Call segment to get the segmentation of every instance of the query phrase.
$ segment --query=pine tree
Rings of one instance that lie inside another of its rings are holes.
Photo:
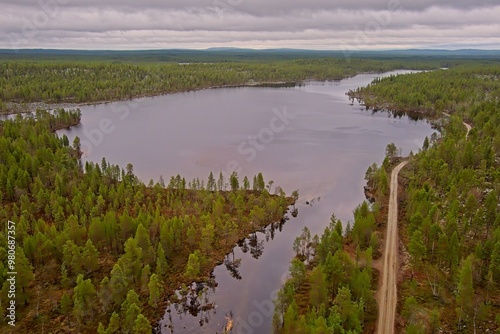
[[[133,238],[129,238],[125,243],[124,247],[126,252],[120,258],[117,262],[121,265],[129,283],[131,283],[138,280],[140,276],[141,272],[143,256],[142,248],[139,247],[137,239]]]
[[[338,313],[340,317],[342,323],[345,330],[350,330],[354,332],[359,333],[362,331],[361,318],[364,306],[362,302],[359,304],[353,301],[352,300],[351,292],[348,287],[343,287],[339,289],[334,301],[333,312]]]
[[[239,188],[239,182],[237,172],[233,172],[230,176],[230,182],[231,190],[234,191],[238,190]]]
[[[158,281],[158,277],[156,274],[152,274],[149,280],[148,286],[149,294],[149,299],[148,304],[156,310],[161,293],[161,286]]]
[[[27,288],[33,279],[34,279],[33,268],[24,254],[22,248],[17,247],[15,252],[16,254],[16,269],[17,273],[16,280],[16,305],[24,305],[28,300],[28,293]]]
[[[219,189],[216,189],[220,191],[224,190],[225,185],[224,182],[224,178],[222,172],[220,172],[219,177],[217,181],[217,188]]]
[[[67,292],[64,292],[61,298],[60,305],[60,309],[62,314],[67,315],[69,314],[73,306],[73,302],[70,296]]]
[[[214,176],[212,172],[213,171],[211,171],[208,178],[206,189],[209,191],[215,191],[216,189],[216,184]]]
[[[140,308],[134,303],[132,303],[128,308],[125,313],[123,324],[122,328],[125,333],[133,333],[135,322],[138,316],[141,312]]]
[[[284,333],[297,333],[298,331],[298,326],[297,322],[298,318],[298,308],[296,303],[294,299],[293,301],[288,307],[284,315],[283,320],[284,325],[283,330]]]
[[[121,266],[118,262],[113,267],[111,272],[110,285],[112,293],[112,299],[115,305],[120,305],[125,297],[127,290],[129,284]]]
[[[74,303],[74,314],[77,319],[80,323],[93,318],[93,309],[94,301],[96,296],[96,292],[94,287],[90,279],[84,280],[83,276],[81,273],[77,278],[76,286],[74,289],[73,299]]]
[[[120,311],[122,315],[125,315],[127,311],[130,307],[133,304],[140,305],[139,297],[135,291],[135,290],[132,289],[128,291],[127,294],[125,301],[121,304],[121,308]]]
[[[139,224],[137,228],[135,237],[137,240],[137,246],[141,248],[142,250],[142,255],[145,263],[149,264],[153,263],[154,258],[154,254],[148,231],[146,229],[143,224]]]
[[[408,250],[411,256],[412,256],[413,264],[418,270],[418,267],[426,253],[426,248],[424,243],[423,236],[422,232],[420,230],[416,230],[412,235],[410,242],[408,245]]]
[[[141,296],[146,296],[148,293],[148,285],[151,274],[150,266],[147,263],[143,268],[141,273],[140,284],[140,292]]]
[[[108,276],[104,277],[100,284],[100,286],[98,294],[98,298],[102,307],[102,312],[105,313],[107,312],[113,300],[113,292],[112,290],[110,281],[108,277],[106,277]]]
[[[310,294],[310,304],[314,307],[318,308],[326,301],[327,297],[327,292],[326,279],[325,275],[322,270],[321,266],[317,266],[312,272],[310,278],[310,283],[311,287]]]
[[[110,318],[108,326],[106,332],[108,333],[106,334],[111,334],[118,333],[118,332],[120,328],[120,320],[119,315],[115,312],[113,312]]]
[[[306,267],[304,263],[300,260],[297,258],[293,258],[291,262],[289,269],[289,271],[291,278],[293,284],[294,284],[295,288],[297,288],[304,282],[306,275]]]
[[[97,333],[100,334],[107,334],[107,332],[103,324],[101,323],[103,322],[99,322],[98,328],[97,329]]]
[[[95,247],[90,239],[88,239],[82,251],[82,255],[81,257],[83,262],[83,266],[87,273],[93,272],[99,268],[99,253],[97,249]]]
[[[457,268],[460,256],[460,246],[457,231],[454,231],[451,237],[449,245],[448,257],[450,262],[450,267],[453,273],[456,269]]]
[[[75,244],[72,240],[68,240],[63,247],[63,264],[70,270],[73,275],[77,275],[83,273],[83,267],[84,263],[81,252],[80,247]]]
[[[63,263],[61,266],[61,283],[64,288],[68,288],[70,283],[68,276],[68,271],[67,273],[66,265]]]
[[[459,319],[459,322],[464,321],[468,321],[471,316],[472,318],[474,305],[473,304],[473,299],[474,291],[473,287],[472,268],[472,255],[463,261],[461,269],[459,275],[459,281],[457,289],[457,294],[456,301],[457,307],[456,312]]]
[[[88,234],[90,239],[97,247],[102,250],[102,246],[104,243],[106,239],[105,229],[106,223],[96,218],[93,218],[91,221]]]
[[[262,191],[265,189],[265,182],[263,176],[261,172],[259,172],[256,179],[257,189],[255,190]]]
[[[159,245],[158,243],[157,250],[157,255],[155,272],[157,276],[158,276],[160,280],[164,278],[167,272],[168,268],[168,264],[166,260],[165,255],[163,248],[160,243]]]
[[[152,333],[152,328],[147,318],[145,317],[141,314],[139,314],[136,319],[134,323],[133,332],[135,334],[148,334]]]
[[[186,276],[191,279],[195,278],[199,275],[200,271],[200,260],[198,255],[195,251],[195,253],[191,253],[189,256],[188,261],[186,268]]]
[[[215,233],[215,229],[213,225],[212,224],[208,224],[203,228],[202,229],[202,234],[200,246],[201,250],[205,253],[208,253],[212,248],[212,244],[214,240]]]
[[[250,188],[250,183],[246,175],[243,180],[243,190],[248,191]]]
[[[80,139],[78,136],[76,136],[73,141],[73,149],[78,152],[80,152],[81,148],[81,144]]]
[[[490,266],[489,269],[491,273],[493,280],[497,282],[497,283],[500,282],[500,241],[495,244],[495,245],[493,250],[491,254]]]

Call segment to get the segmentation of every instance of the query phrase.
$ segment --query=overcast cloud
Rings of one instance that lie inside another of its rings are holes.
[[[300,48],[342,50],[413,48],[467,48],[500,49],[500,3],[496,0],[330,0],[102,0],[10,0],[0,2],[0,48],[57,48],[80,49],[154,49],[177,48],[240,47],[265,48]]]

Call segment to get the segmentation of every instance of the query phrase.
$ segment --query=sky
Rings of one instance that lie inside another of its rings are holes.
[[[417,48],[448,49],[474,48],[479,49],[500,49],[500,1],[495,0],[250,0],[0,0],[0,48],[16,49],[33,48],[110,50],[165,49],[179,48],[200,49],[215,47],[236,47],[261,49],[276,48],[291,48],[325,50],[376,50]]]

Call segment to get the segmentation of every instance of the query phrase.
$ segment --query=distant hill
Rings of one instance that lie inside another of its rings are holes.
[[[338,58],[348,57],[382,59],[416,58],[421,59],[436,58],[490,60],[500,60],[500,50],[478,50],[474,49],[452,50],[418,49],[395,50],[359,51],[333,51],[290,49],[285,48],[277,49],[266,49],[262,50],[219,47],[202,50],[179,49],[114,51],[110,50],[66,50],[44,49],[22,49],[18,50],[0,49],[0,60],[16,59],[27,60],[68,60],[126,62],[192,62],[237,61],[264,61],[321,58],[331,57]]]

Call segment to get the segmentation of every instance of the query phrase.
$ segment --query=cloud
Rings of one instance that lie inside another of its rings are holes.
[[[30,0],[3,1],[0,16],[0,48],[39,48],[119,49],[174,48],[203,48],[217,46],[253,47],[260,48],[285,47],[323,49],[339,49],[349,47],[353,49],[365,49],[424,47],[440,47],[455,48],[466,47],[499,48],[500,44],[498,39],[500,9],[495,0],[471,1],[440,1],[437,7],[436,1],[384,0],[339,1],[323,0],[310,1],[296,0],[275,0],[271,2],[260,0],[169,0],[167,5],[165,1],[155,0],[136,1],[128,0],[42,0],[35,4]]]

